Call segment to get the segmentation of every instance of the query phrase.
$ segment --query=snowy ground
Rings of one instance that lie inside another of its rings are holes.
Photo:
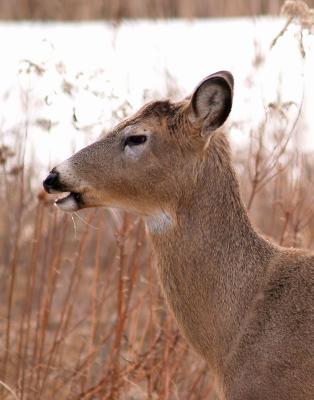
[[[249,129],[265,117],[265,107],[268,103],[277,101],[280,93],[280,101],[296,102],[296,111],[304,93],[304,136],[302,140],[303,148],[314,148],[313,131],[314,127],[310,116],[314,101],[314,37],[305,35],[304,42],[307,55],[305,60],[301,57],[297,37],[298,27],[292,26],[270,51],[270,44],[284,25],[284,19],[261,18],[257,19],[230,19],[183,21],[143,21],[125,22],[118,25],[103,22],[87,23],[0,23],[1,75],[0,80],[1,124],[0,143],[14,143],[17,131],[24,133],[25,121],[29,124],[27,132],[27,159],[46,169],[68,157],[73,151],[94,140],[102,129],[108,129],[126,114],[135,110],[147,100],[166,96],[169,92],[175,97],[189,94],[200,80],[209,74],[222,69],[228,69],[234,74],[236,83],[234,105],[230,121],[241,122],[240,128],[233,127],[231,134],[233,140],[243,140],[247,135]]]

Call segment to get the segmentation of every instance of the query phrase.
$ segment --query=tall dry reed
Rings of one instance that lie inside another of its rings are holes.
[[[72,20],[106,19],[141,18],[192,18],[215,17],[245,16],[264,15],[270,14],[274,15],[278,14],[282,5],[285,0],[222,0],[218,1],[210,0],[120,0],[78,0],[20,0],[10,1],[0,0],[0,19],[9,19]],[[314,0],[308,0],[309,6],[314,6]]]

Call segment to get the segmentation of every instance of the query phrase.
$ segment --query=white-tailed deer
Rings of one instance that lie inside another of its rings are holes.
[[[280,247],[264,239],[252,227],[239,193],[238,182],[231,164],[228,141],[222,132],[217,131],[227,118],[232,107],[233,77],[229,72],[222,71],[208,77],[200,83],[191,97],[180,102],[160,101],[150,103],[98,141],[80,151],[51,171],[43,185],[48,192],[71,192],[65,198],[57,200],[57,205],[64,211],[75,211],[87,207],[118,207],[143,215],[158,259],[158,272],[165,297],[184,336],[208,363],[215,376],[219,399],[232,400],[314,400],[314,256],[305,251]]]

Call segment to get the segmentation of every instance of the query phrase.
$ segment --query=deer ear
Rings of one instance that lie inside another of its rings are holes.
[[[201,127],[201,135],[204,137],[208,137],[212,132],[223,124],[227,118],[231,110],[233,93],[233,77],[231,73],[226,71],[220,71],[205,78],[197,87],[191,97],[190,104],[188,108],[188,116],[191,123]]]

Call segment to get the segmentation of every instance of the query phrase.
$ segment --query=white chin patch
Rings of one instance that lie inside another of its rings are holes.
[[[56,200],[55,204],[56,204],[58,208],[65,212],[74,212],[79,210],[79,205],[73,193],[70,193],[66,196]]]
[[[170,229],[173,225],[173,223],[172,219],[169,214],[168,214],[164,212],[159,213],[145,218],[147,227],[149,232],[152,234],[160,234],[164,233]]]

